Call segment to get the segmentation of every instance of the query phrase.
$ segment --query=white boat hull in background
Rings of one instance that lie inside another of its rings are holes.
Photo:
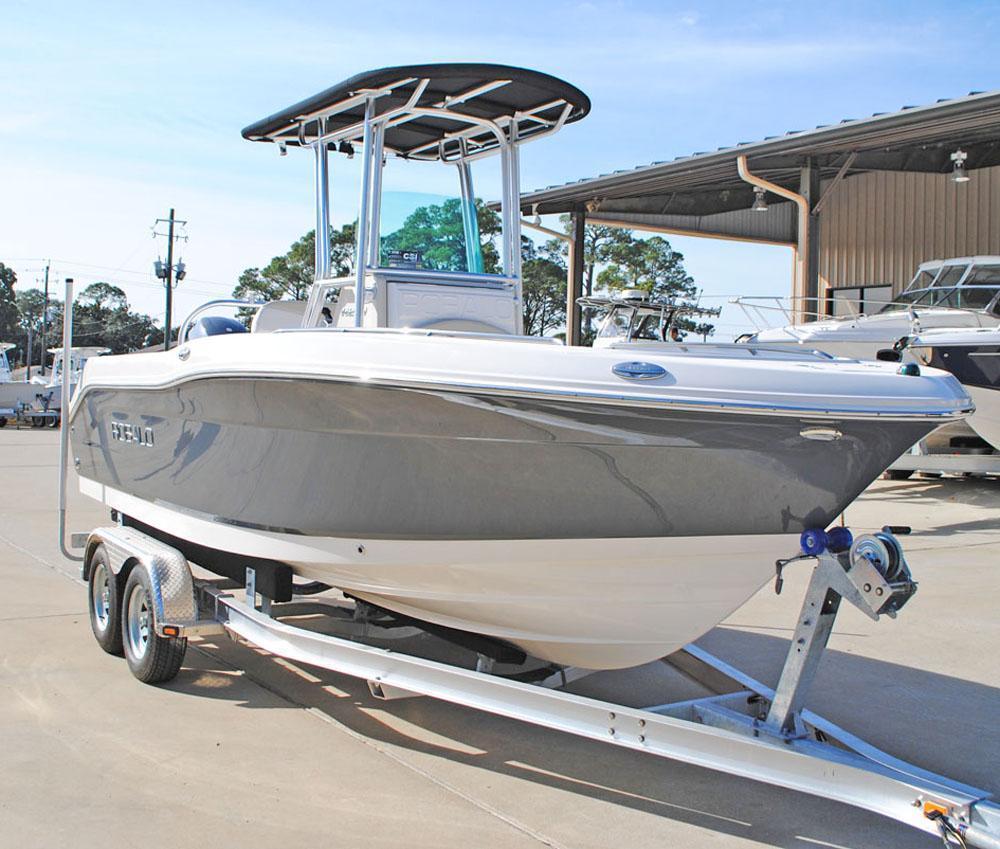
[[[1000,390],[971,386],[966,386],[976,406],[975,412],[968,420],[969,425],[985,440],[1000,452]]]

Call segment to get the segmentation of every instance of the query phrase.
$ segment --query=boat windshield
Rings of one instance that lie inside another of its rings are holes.
[[[463,200],[459,198],[404,192],[386,192],[383,197],[383,216],[392,229],[387,233],[383,231],[380,241],[380,264],[384,267],[479,273],[498,273],[498,252],[492,242],[493,232],[481,234],[477,219],[486,213],[473,209],[467,219],[463,217]],[[492,219],[488,219],[485,230],[492,230]],[[473,222],[472,232],[466,229],[466,221]],[[485,262],[483,244],[484,236],[487,242]]]
[[[629,340],[662,341],[669,322],[669,317],[663,310],[657,309],[652,310],[626,306],[616,306],[611,311],[602,326],[598,334],[599,338],[620,338]]]
[[[967,309],[984,310],[988,308],[1000,292],[1000,265],[974,266],[968,276],[961,285],[952,290],[943,301],[943,305]],[[995,305],[993,312],[997,310]]]
[[[1000,265],[984,265],[971,267],[967,263],[920,271],[908,288],[879,311],[883,313],[895,311],[911,306],[936,306],[978,310],[984,310],[990,307],[1000,292]]]

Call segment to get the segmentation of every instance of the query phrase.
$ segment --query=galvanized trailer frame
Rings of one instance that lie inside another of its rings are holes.
[[[125,576],[137,569],[145,571],[153,622],[147,621],[149,642],[164,641],[182,652],[188,637],[224,633],[287,659],[363,679],[376,699],[431,697],[599,741],[815,795],[872,811],[941,837],[947,845],[1000,849],[1000,807],[989,800],[989,793],[934,774],[893,757],[802,707],[842,600],[848,600],[872,618],[895,614],[916,589],[896,544],[902,568],[888,570],[869,556],[854,556],[859,542],[865,540],[884,555],[889,535],[859,538],[850,552],[823,551],[814,556],[816,564],[778,686],[773,689],[693,645],[667,660],[697,678],[699,669],[733,683],[735,692],[639,708],[584,697],[556,689],[588,672],[565,668],[533,684],[491,673],[492,661],[481,655],[476,671],[356,641],[359,634],[372,633],[368,622],[346,622],[343,630],[356,639],[312,631],[280,621],[282,607],[256,593],[254,569],[247,570],[245,591],[228,591],[194,578],[182,553],[130,527],[110,526],[72,537],[72,546],[84,548],[82,575],[90,583],[92,600],[118,597],[93,586],[91,565],[98,550],[102,550],[103,578],[122,586]],[[130,610],[118,609],[124,627],[128,627]]]
[[[1000,453],[963,453],[955,452],[943,453],[926,451],[921,442],[910,451],[902,455],[888,467],[891,472],[920,472],[941,474],[1000,475]]]

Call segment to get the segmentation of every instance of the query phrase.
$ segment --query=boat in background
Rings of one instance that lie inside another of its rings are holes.
[[[69,375],[71,397],[75,392],[88,359],[109,354],[111,349],[103,346],[73,346],[70,351],[69,366],[66,366],[66,358],[62,347],[54,347],[47,350],[54,357],[50,376],[38,376],[33,378],[35,389],[33,408],[40,412],[53,411],[57,413],[61,412],[62,396],[62,386],[65,375]],[[58,419],[54,419],[54,424],[58,424]]]
[[[770,351],[759,345],[613,345],[582,349],[523,335],[518,148],[586,116],[590,103],[579,89],[545,74],[507,66],[456,64],[388,68],[361,74],[244,129],[249,140],[312,149],[316,165],[317,233],[329,232],[328,154],[358,152],[363,174],[354,274],[332,278],[328,240],[316,239],[316,279],[307,301],[259,306],[250,332],[214,332],[197,314],[184,323],[176,350],[94,358],[87,363],[70,415],[73,452],[83,491],[115,510],[123,521],[175,547],[204,568],[242,580],[247,566],[255,568],[257,590],[281,602],[295,590],[285,573],[336,588],[353,599],[466,637],[509,644],[552,663],[596,669],[633,666],[671,653],[711,629],[773,577],[775,559],[797,548],[801,531],[825,528],[902,452],[941,424],[967,415],[972,401],[952,375],[932,369],[845,361],[803,350]],[[380,208],[384,159],[389,156],[450,164],[458,170],[464,238],[462,268],[400,267],[381,251]],[[501,164],[501,269],[485,273],[470,165],[491,160]]]
[[[35,397],[39,390],[37,385],[28,381],[14,381],[12,375],[8,356],[8,352],[17,347],[16,344],[0,342],[0,427],[6,425],[8,419],[12,418],[35,401]]]
[[[686,331],[682,322],[691,318],[718,317],[722,311],[718,308],[704,308],[697,304],[662,300],[653,300],[644,289],[628,289],[613,297],[582,297],[576,301],[584,309],[603,310],[605,314],[601,321],[593,342],[594,347],[609,347],[625,343],[638,343],[647,348],[651,345],[672,344],[683,342]]]
[[[741,337],[741,341],[764,345],[817,349],[836,356],[875,360],[883,350],[890,356],[894,345],[902,336],[918,334],[924,330],[993,327],[1000,325],[1000,256],[977,256],[925,262],[920,265],[913,279],[903,292],[876,312],[761,329],[754,333]],[[765,310],[775,310],[760,298],[738,298],[733,301],[744,309],[749,317],[759,318]]]
[[[995,450],[1000,451],[1000,327],[986,328],[940,329],[928,330],[900,340],[899,347],[904,360],[948,371],[958,379],[969,393],[977,408],[967,422]]]

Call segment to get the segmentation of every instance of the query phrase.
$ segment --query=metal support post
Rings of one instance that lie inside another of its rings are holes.
[[[566,345],[582,345],[582,310],[577,300],[582,296],[585,259],[585,211],[576,211],[571,214],[571,241],[570,245],[566,313]]]
[[[373,127],[374,140],[372,176],[370,224],[368,264],[372,267],[378,267],[380,263],[380,217],[383,173],[384,167],[384,140],[385,126],[380,123]]]
[[[467,265],[466,270],[471,273],[484,273],[480,243],[480,237],[470,163],[463,158],[457,163],[462,201],[462,213]],[[467,151],[464,138],[460,143],[463,154]]]
[[[782,735],[799,736],[804,733],[800,718],[805,698],[814,678],[834,624],[842,597],[829,587],[826,564],[821,561],[815,568],[800,613],[799,618],[777,688],[765,721],[766,725]]]
[[[63,328],[63,365],[61,389],[61,407],[59,496],[59,546],[64,556],[71,560],[82,561],[82,557],[69,551],[66,542],[67,464],[70,452],[69,434],[70,430],[70,390],[71,384],[70,375],[73,326],[73,278],[66,278],[65,282]]]
[[[315,241],[315,262],[314,275],[316,280],[329,278],[331,267],[329,231],[329,180],[327,147],[325,142],[319,142],[314,145],[315,161],[316,220]]]
[[[501,147],[500,154],[502,193],[501,206],[502,232],[502,242],[501,257],[503,274],[508,277],[513,276],[512,243],[512,217],[516,214],[520,218],[519,209],[515,210],[514,205],[519,201],[511,196],[510,165],[510,146],[505,144]]]
[[[819,216],[816,208],[821,196],[820,172],[811,159],[800,170],[800,193],[806,200],[809,206],[808,227],[804,244],[800,249],[804,251],[803,264],[804,279],[803,294],[805,298],[802,304],[804,310],[817,315],[825,312],[820,301],[819,282],[819,261],[820,239]]]
[[[255,569],[251,567],[246,567],[245,574],[245,598],[247,606],[252,609],[256,609],[256,595],[255,580],[256,578]]]
[[[45,376],[45,357],[47,341],[48,314],[49,304],[49,286],[50,260],[46,260],[44,283],[43,307],[41,319],[41,356],[40,375]],[[29,369],[28,379],[30,380],[30,367]],[[30,347],[29,349],[29,358],[30,356]]]
[[[521,252],[520,177],[518,135],[518,123],[513,121],[509,128],[509,163],[508,172],[510,183],[510,195],[512,203],[510,214],[511,230],[512,276],[518,279],[518,296],[519,306],[522,306],[521,277]]]
[[[354,321],[355,327],[362,327],[365,300],[366,264],[368,240],[368,228],[370,224],[369,208],[370,204],[372,158],[373,146],[373,130],[374,100],[368,97],[365,107],[363,138],[362,173],[357,231],[355,282],[355,312]]]
[[[170,350],[172,317],[173,261],[173,252],[175,211],[171,207],[168,222],[168,233],[166,274],[164,283],[166,292],[165,297],[165,326],[163,351]],[[66,366],[67,360],[64,352],[64,362],[63,367],[65,384]]]

